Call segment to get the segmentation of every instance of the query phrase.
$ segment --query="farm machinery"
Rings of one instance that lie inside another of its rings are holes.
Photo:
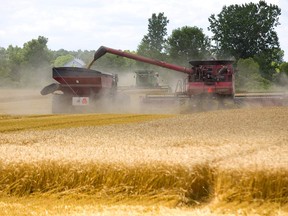
[[[52,113],[75,111],[79,107],[89,107],[93,112],[104,104],[108,100],[114,104],[109,104],[109,107],[117,106],[123,104],[122,109],[129,109],[130,99],[129,92],[133,89],[129,88],[122,88],[117,85],[118,81],[118,75],[105,73],[91,69],[92,65],[100,58],[107,53],[108,53],[164,68],[187,75],[184,79],[178,81],[174,92],[168,91],[168,88],[162,88],[157,81],[159,75],[150,70],[139,70],[136,74],[136,83],[138,87],[137,93],[141,87],[147,90],[154,90],[141,95],[140,106],[159,104],[163,107],[171,104],[175,104],[179,105],[188,104],[190,110],[197,109],[204,110],[214,108],[230,106],[232,104],[255,103],[265,105],[282,105],[287,102],[287,94],[283,93],[235,93],[235,71],[233,67],[234,60],[193,60],[189,62],[192,67],[189,68],[126,52],[102,46],[95,52],[93,59],[87,68],[83,68],[63,67],[53,68],[53,79],[58,82],[47,86],[41,90],[41,94],[44,95],[51,93],[53,94]],[[107,111],[107,106],[103,109]],[[155,91],[156,88],[160,91]]]

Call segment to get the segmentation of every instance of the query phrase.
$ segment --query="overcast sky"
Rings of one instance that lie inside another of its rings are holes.
[[[99,46],[104,45],[113,48],[125,50],[136,50],[138,45],[143,37],[148,31],[148,20],[154,12],[157,14],[161,12],[169,19],[168,30],[168,35],[170,35],[173,29],[179,28],[185,26],[196,26],[203,29],[204,33],[209,36],[213,35],[207,29],[209,26],[208,17],[212,14],[219,14],[224,5],[239,4],[253,2],[258,4],[258,0],[224,0],[220,1],[214,0],[153,0],[8,0],[0,0],[1,5],[0,10],[0,47],[6,48],[10,45],[22,47],[24,43],[33,39],[37,39],[39,35],[48,38],[48,49],[57,50],[62,48],[68,50],[96,50]],[[278,5],[282,11],[280,18],[281,25],[276,28],[280,42],[280,46],[285,52],[285,61],[288,61],[288,42],[287,38],[288,32],[288,0],[266,0],[266,2]]]

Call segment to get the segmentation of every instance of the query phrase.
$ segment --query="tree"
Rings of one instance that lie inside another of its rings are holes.
[[[237,90],[251,91],[267,89],[270,85],[270,82],[261,76],[259,64],[251,58],[246,58],[248,59],[239,59],[237,63],[237,69],[235,86]]]
[[[50,78],[51,76],[51,53],[48,49],[47,46],[48,39],[42,36],[39,36],[38,39],[33,39],[30,41],[25,43],[21,52],[22,53],[23,61],[21,65],[21,80],[22,84],[31,84],[33,85],[38,84]]]
[[[7,52],[4,48],[0,47],[0,74],[1,80],[9,78],[10,69],[9,66],[8,56]]]
[[[7,49],[8,62],[10,70],[9,76],[12,81],[14,81],[19,82],[21,78],[21,65],[23,62],[23,55],[22,48],[18,47],[19,46],[13,47],[11,44]]]
[[[154,58],[161,59],[163,56],[163,52],[165,48],[165,44],[167,40],[166,38],[167,34],[167,25],[170,21],[164,15],[164,13],[159,13],[157,16],[154,12],[149,20],[148,18],[148,31],[147,35],[144,36],[141,42],[138,47],[137,53],[141,55],[148,56]]]
[[[288,77],[288,62],[283,62],[280,66],[280,72],[282,72],[286,74]]]
[[[60,49],[56,51],[50,51],[51,55],[52,62],[53,61],[54,61],[60,56],[64,56],[69,54],[73,55],[68,51],[63,49]]]
[[[260,72],[263,77],[272,81],[277,72],[278,68],[279,68],[283,58],[284,54],[280,49],[267,49],[258,54],[257,53],[254,57],[254,59],[260,66]]]
[[[37,40],[36,39],[32,39],[31,41],[25,43],[23,47],[23,53],[24,61],[31,66],[35,68],[36,68],[44,64],[50,64],[51,58],[50,59],[50,54],[48,50],[47,45],[48,39],[42,36],[39,36]]]
[[[276,5],[268,4],[264,1],[260,0],[258,4],[250,3],[248,4],[224,6],[221,12],[216,17],[213,13],[209,18],[210,25],[209,29],[214,34],[212,38],[215,41],[217,54],[221,56],[233,56],[237,59],[245,59],[251,57],[257,57],[257,62],[259,63],[260,69],[265,70],[271,68],[271,61],[279,62],[283,56],[280,52],[280,47],[278,37],[275,29],[279,24],[279,16],[281,12],[280,8]],[[266,77],[271,79],[271,73]],[[259,62],[261,58],[262,62]]]
[[[172,35],[168,38],[168,44],[170,57],[177,61],[177,62],[182,63],[182,62],[186,63],[190,60],[195,59],[202,59],[210,55],[209,52],[210,42],[209,44],[209,39],[203,32],[203,30],[197,27],[192,27],[184,26],[184,27],[176,29],[172,31]]]
[[[119,56],[113,54],[107,53],[95,62],[94,63],[92,66],[93,69],[99,70],[111,73],[117,73],[126,72],[131,70],[134,69],[135,62],[136,61],[131,59]],[[125,50],[125,52],[130,52],[129,50]]]
[[[56,67],[60,67],[63,66],[70,61],[72,61],[74,58],[75,57],[70,54],[68,54],[66,55],[58,56],[55,60],[53,65]]]
[[[280,70],[275,77],[275,79],[276,83],[280,85],[281,86],[286,86],[287,89],[288,81],[288,62],[283,62],[280,66],[279,68]]]

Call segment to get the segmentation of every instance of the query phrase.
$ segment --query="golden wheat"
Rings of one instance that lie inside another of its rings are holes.
[[[190,165],[213,161],[213,165],[230,166],[242,167],[256,164],[274,167],[285,167],[288,161],[286,144],[288,140],[287,133],[287,125],[286,108],[266,110],[266,114],[275,115],[275,111],[279,115],[264,117],[262,110],[252,110],[238,111],[236,117],[244,119],[235,119],[234,111],[218,112],[181,116],[138,124],[114,125],[95,127],[87,127],[40,131],[27,131],[10,134],[2,133],[0,141],[1,159],[4,163],[7,162],[47,160],[76,161],[98,161],[110,163],[114,162],[135,163],[146,161],[155,161],[166,163]],[[112,122],[107,119],[106,124]]]
[[[6,115],[0,115],[0,121],[1,123],[0,128],[0,132],[12,132],[24,130],[42,130],[64,128],[78,127],[89,126],[94,126],[116,124],[122,124],[135,122],[148,121],[152,119],[165,118],[173,115],[148,115],[118,114],[104,114],[82,115],[76,115],[28,115],[24,116]]]
[[[119,200],[140,199],[144,197],[153,197],[157,200],[167,200],[174,205],[182,203],[187,204],[193,204],[212,199],[227,202],[239,201],[244,202],[276,202],[286,206],[288,194],[288,108],[275,108],[261,109],[229,110],[178,116],[133,124],[118,124],[125,121],[134,122],[123,118],[106,115],[100,116],[105,124],[116,123],[109,125],[79,127],[77,121],[70,120],[70,124],[63,123],[64,129],[52,129],[60,128],[59,121],[67,121],[66,116],[57,116],[57,120],[48,121],[54,116],[31,117],[33,130],[17,131],[13,131],[13,125],[18,130],[24,130],[25,123],[16,120],[12,117],[3,116],[1,120],[2,131],[12,131],[8,133],[1,133],[0,146],[1,175],[0,180],[0,189],[3,195],[20,195],[46,193],[77,194],[95,195],[99,199],[113,199]],[[43,123],[33,123],[33,119],[37,122],[37,118],[42,118]],[[85,115],[74,116],[85,119]],[[133,119],[138,117],[133,115],[127,119]],[[145,116],[150,120],[154,116]],[[113,121],[114,117],[122,120]],[[10,117],[12,124],[8,124]],[[91,114],[87,119],[93,118]]]

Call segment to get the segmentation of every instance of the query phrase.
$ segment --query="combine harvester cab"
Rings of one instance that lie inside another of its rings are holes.
[[[232,65],[234,61],[226,60],[204,60],[202,61],[190,61],[191,66],[192,64],[193,73],[189,74],[188,78],[187,87],[187,94],[189,95],[214,94],[220,96],[229,96],[229,97],[233,96],[235,90],[234,85],[234,70]]]
[[[52,105],[52,113],[67,113],[90,112],[94,112],[103,109],[107,109],[103,105],[103,99],[113,98],[117,87],[117,83],[118,79],[116,75],[105,73],[94,70],[84,68],[72,67],[54,67],[52,70],[53,75],[53,79],[59,83],[54,83],[47,86],[42,89],[41,93],[42,95],[53,94]]]
[[[233,100],[235,91],[235,87],[234,83],[235,79],[235,72],[233,66],[234,60],[194,60],[189,62],[192,66],[193,73],[188,74],[188,81],[186,82],[186,86],[185,93],[190,99],[191,109],[195,108],[199,110],[206,110],[222,108],[233,104]]]

